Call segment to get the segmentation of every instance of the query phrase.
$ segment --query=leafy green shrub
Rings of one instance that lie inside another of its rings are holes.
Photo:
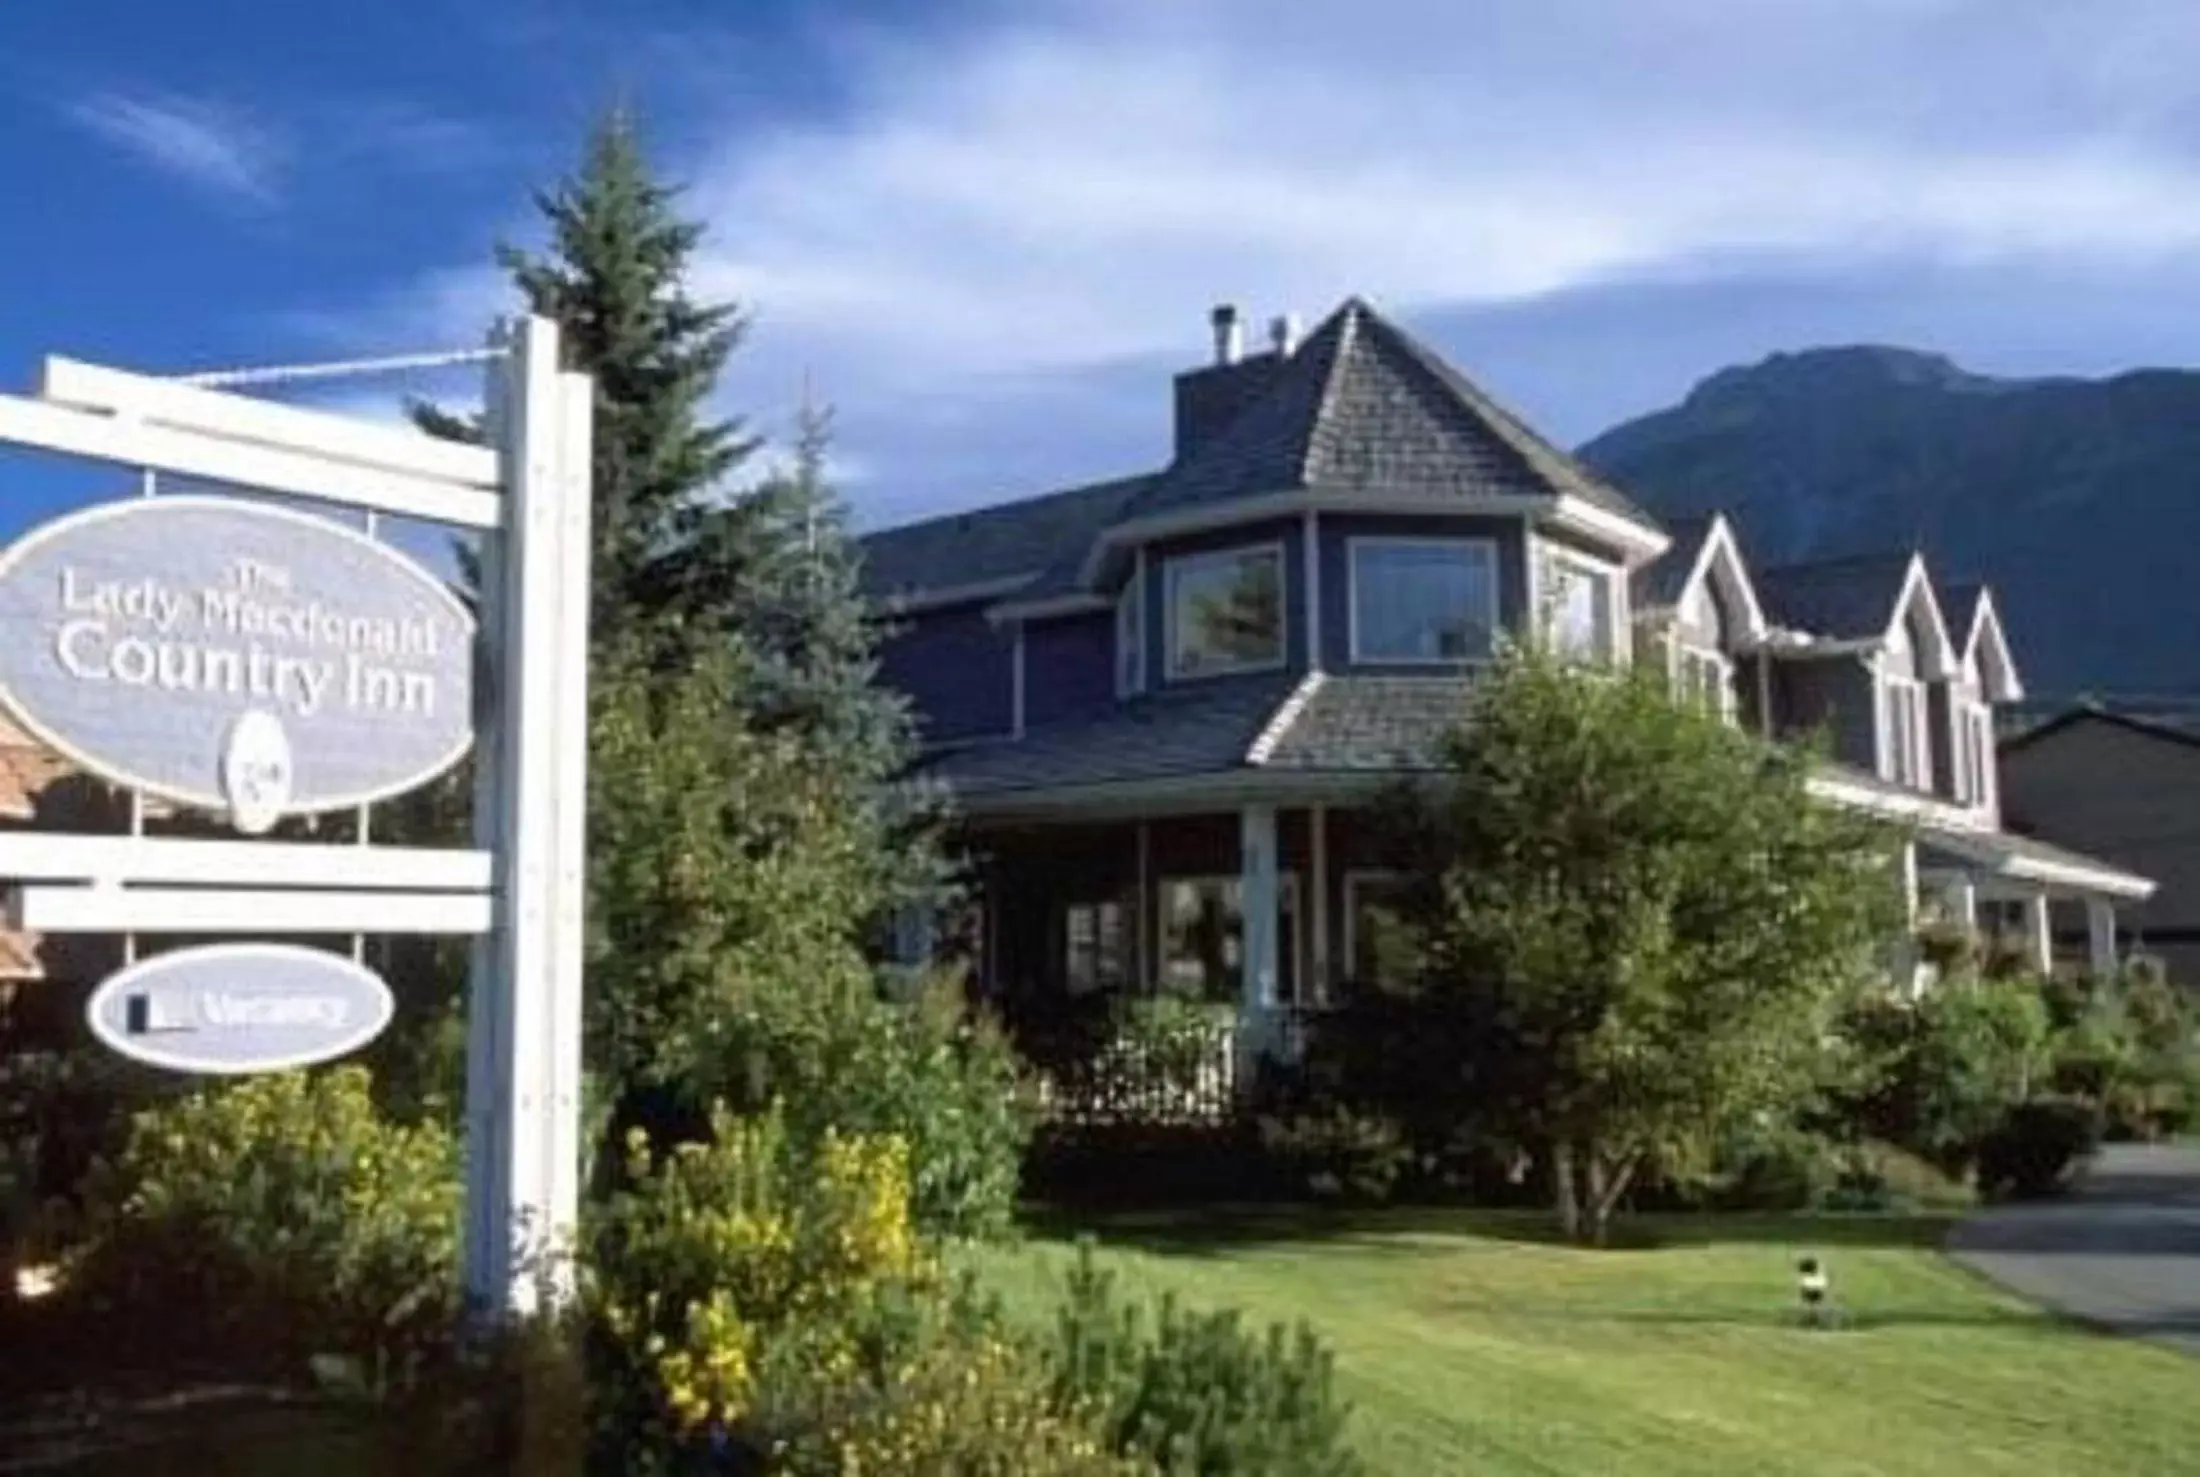
[[[1850,1161],[1829,1141],[1790,1123],[1772,1122],[1745,1128],[1728,1136],[1716,1149],[1710,1170],[1709,1203],[1725,1210],[1792,1211],[1820,1208],[1840,1184]]]
[[[2116,977],[2057,985],[2049,1009],[2063,1025],[2054,1039],[2054,1091],[2089,1098],[2102,1108],[2106,1135],[2118,1139],[2151,1139],[2182,1130],[2200,1103],[2200,1050],[2190,1001],[2157,970],[2135,964]]]
[[[1842,1031],[1859,1055],[1872,1064],[1865,1083],[1848,1093],[1843,1108],[1853,1137],[1878,1137],[1923,1156],[1947,1173],[1961,1174],[1971,1165],[1981,1138],[1995,1126],[2008,1104],[2023,1099],[2045,1082],[2049,1068],[2047,1011],[2032,981],[1954,977],[1944,981],[1916,1002],[1879,996],[1849,1010]]]
[[[1117,1300],[1113,1274],[1098,1267],[1087,1244],[1069,1275],[1051,1349],[1057,1388],[1065,1403],[1090,1402],[1114,1451],[1150,1461],[1170,1477],[1352,1477],[1363,1470],[1346,1439],[1348,1409],[1334,1391],[1333,1358],[1303,1322],[1294,1331],[1272,1324],[1263,1336],[1248,1331],[1235,1312],[1190,1313],[1165,1296],[1149,1325],[1144,1308]]]
[[[1399,1127],[1386,1117],[1334,1105],[1324,1109],[1261,1115],[1258,1125],[1262,1148],[1281,1170],[1319,1199],[1340,1199],[1361,1203],[1383,1203],[1391,1198],[1414,1156]]]
[[[94,1168],[86,1186],[85,1243],[70,1278],[72,1292],[110,1335],[165,1344],[179,1337],[262,1355],[289,1374],[305,1356],[324,1352],[358,1358],[378,1388],[403,1382],[416,1361],[443,1347],[458,1309],[459,1145],[440,1123],[401,1124],[377,1112],[366,1070],[351,1067],[275,1074],[194,1092],[135,1115],[122,1152]]]
[[[2014,1104],[1982,1140],[1977,1151],[1977,1175],[1980,1191],[1989,1197],[2038,1198],[2058,1192],[2073,1167],[2096,1147],[2101,1137],[2101,1115],[2096,1105],[2083,1099],[2064,1096],[2042,1097]]]

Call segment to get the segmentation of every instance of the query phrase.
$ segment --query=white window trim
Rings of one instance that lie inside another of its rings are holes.
[[[1956,747],[1967,789],[1962,799],[1971,809],[1985,811],[1994,808],[1998,779],[1991,707],[1984,701],[1966,695],[1957,698],[1951,705],[1956,715]]]
[[[1933,777],[1931,761],[1930,706],[1925,684],[1921,679],[1882,672],[1879,678],[1882,700],[1881,738],[1887,778],[1922,791],[1931,791]],[[1912,773],[1906,780],[1897,761],[1896,743],[1898,734],[1896,691],[1907,688],[1915,694],[1914,712],[1916,720],[1912,727],[1911,746]]]
[[[1123,945],[1120,971],[1112,986],[1106,981],[1096,980],[1090,991],[1069,993],[1086,994],[1103,992],[1110,988],[1129,990],[1136,988],[1135,905],[1118,895],[1070,896],[1060,904],[1062,967],[1063,986],[1069,990],[1071,943],[1068,924],[1072,909],[1091,908],[1095,913],[1094,947],[1096,965],[1102,936],[1098,927],[1098,909],[1111,906],[1118,908],[1119,940]]]
[[[1408,535],[1349,535],[1346,540],[1347,585],[1348,585],[1348,658],[1353,665],[1464,668],[1488,662],[1494,653],[1494,645],[1502,629],[1500,583],[1504,579],[1497,540],[1485,537],[1408,536]],[[1363,548],[1383,547],[1479,549],[1488,557],[1488,591],[1487,625],[1492,640],[1493,652],[1464,658],[1367,655],[1362,648],[1359,616],[1359,556]]]
[[[1356,922],[1358,911],[1357,891],[1361,886],[1371,883],[1395,883],[1410,875],[1394,869],[1370,868],[1352,868],[1343,873],[1342,893],[1344,910],[1343,931],[1343,953],[1344,967],[1352,975],[1354,984],[1367,984],[1356,977],[1359,954]]]
[[[1630,658],[1621,634],[1631,628],[1631,612],[1628,605],[1627,584],[1622,565],[1579,550],[1568,544],[1544,541],[1545,556],[1552,564],[1571,567],[1575,572],[1592,574],[1606,579],[1608,592],[1607,613],[1610,625],[1607,635],[1608,650],[1603,656],[1615,666],[1624,666]],[[1530,618],[1545,625],[1544,634],[1547,640],[1551,634],[1549,622],[1556,616],[1555,606],[1550,612],[1538,611]]]
[[[1217,677],[1274,671],[1287,667],[1289,658],[1289,574],[1283,541],[1277,540],[1169,556],[1165,562],[1164,595],[1164,655],[1169,683],[1199,681]],[[1187,673],[1178,669],[1177,589],[1184,570],[1264,555],[1275,561],[1279,594],[1277,656],[1272,660],[1236,664]]]
[[[1155,876],[1151,896],[1154,921],[1154,964],[1150,988],[1159,991],[1165,988],[1168,917],[1164,904],[1167,888],[1177,884],[1239,884],[1241,895],[1241,931],[1244,923],[1242,908],[1243,875],[1235,872],[1164,873]],[[1302,997],[1308,994],[1306,959],[1306,919],[1299,911],[1299,873],[1279,868],[1276,873],[1279,918],[1288,913],[1297,922],[1294,973]],[[1261,1003],[1274,1006],[1277,1002],[1272,996]],[[1277,984],[1282,983],[1279,969]]]
[[[1117,600],[1115,612],[1115,689],[1118,700],[1146,690],[1146,664],[1150,644],[1146,640],[1146,604],[1144,551],[1142,547],[1137,554],[1133,570]],[[1134,662],[1126,661],[1126,610],[1135,610],[1137,648]]]
[[[1739,722],[1739,695],[1736,683],[1737,663],[1734,657],[1719,648],[1703,646],[1687,642],[1677,642],[1674,672],[1674,683],[1678,696],[1685,701],[1692,701],[1696,695],[1689,691],[1685,679],[1686,664],[1691,660],[1713,663],[1719,668],[1721,675],[1716,713],[1724,721],[1732,725]]]

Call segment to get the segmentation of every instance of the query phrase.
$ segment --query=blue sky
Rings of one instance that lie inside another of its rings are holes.
[[[861,521],[880,523],[1153,464],[1167,444],[1168,372],[1203,359],[1210,303],[1315,319],[1351,291],[1370,296],[1555,435],[1571,441],[1674,398],[1720,365],[1810,343],[1884,341],[1942,350],[1987,373],[2086,373],[2193,360],[2200,335],[2200,7],[2182,0],[1478,0],[1210,0],[1030,0],[1023,4],[607,3],[405,0],[364,7],[225,0],[160,6],[86,0],[0,9],[0,385],[22,389],[45,351],[160,372],[472,344],[507,299],[488,258],[492,240],[534,238],[527,191],[568,167],[591,116],[617,100],[639,109],[654,152],[710,226],[698,284],[755,308],[754,334],[725,390],[725,404],[780,432],[806,373],[838,410],[840,472]],[[15,474],[0,460],[0,533],[95,485]],[[318,393],[349,410],[385,417],[411,383],[361,382]]]

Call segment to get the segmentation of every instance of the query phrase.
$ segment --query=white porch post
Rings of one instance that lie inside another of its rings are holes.
[[[2035,970],[2044,975],[2052,971],[2053,953],[2049,900],[2045,892],[2034,892],[2023,899],[2025,930],[2029,959]]]
[[[1251,1069],[1268,1043],[1270,1013],[1277,998],[1277,934],[1278,894],[1275,813],[1270,805],[1248,805],[1240,813],[1241,861],[1242,991],[1239,1014],[1240,1058],[1247,1070],[1244,1079],[1249,1085]]]
[[[2088,898],[2087,903],[2089,962],[2092,973],[2097,977],[2106,978],[2115,972],[2117,965],[2117,933],[2114,905],[2105,898]]]
[[[1906,842],[1900,847],[1897,869],[1897,884],[1901,892],[1902,925],[1891,962],[1894,979],[1899,989],[1907,994],[1915,994],[1921,987],[1921,967],[1916,936],[1919,918],[1917,849],[1914,843]]]
[[[1977,928],[1977,886],[1974,878],[1968,873],[1956,873],[1947,880],[1943,889],[1943,901],[1950,921],[1969,933],[1975,933]]]

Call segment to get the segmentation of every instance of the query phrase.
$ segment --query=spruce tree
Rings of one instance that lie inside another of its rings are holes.
[[[710,417],[707,406],[723,369],[744,335],[747,320],[736,303],[699,303],[687,292],[686,269],[705,228],[675,212],[677,191],[652,175],[630,116],[614,111],[593,135],[578,174],[536,199],[550,230],[549,250],[539,255],[506,244],[497,253],[532,311],[559,323],[567,365],[595,378],[593,623],[598,631],[675,612],[697,583],[689,567],[699,527],[732,476],[758,444],[737,419]]]

